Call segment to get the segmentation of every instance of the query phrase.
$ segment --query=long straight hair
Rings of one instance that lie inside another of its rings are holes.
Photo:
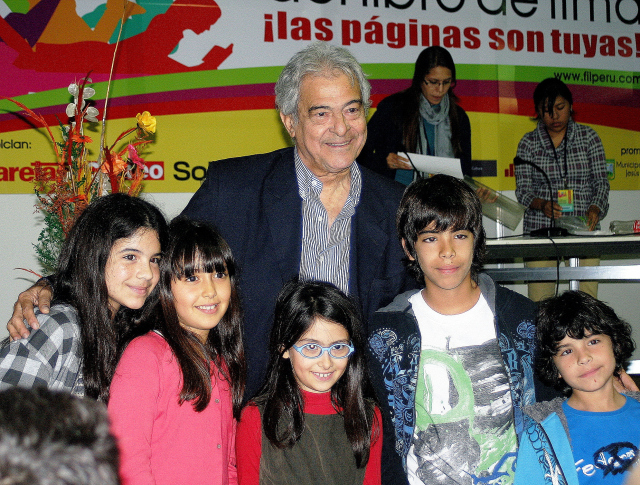
[[[194,221],[179,216],[170,223],[170,242],[161,263],[160,298],[163,315],[158,321],[157,326],[175,355],[181,370],[183,383],[179,398],[179,404],[189,400],[197,412],[204,410],[210,402],[212,387],[210,361],[229,384],[232,391],[233,412],[236,419],[240,418],[246,375],[242,328],[243,320],[237,285],[236,265],[229,246],[213,227],[203,222]],[[228,308],[218,325],[211,329],[204,344],[191,332],[181,327],[171,288],[172,281],[193,276],[196,272],[213,273],[222,272],[227,273],[230,280],[231,292]]]
[[[254,402],[263,407],[263,429],[270,442],[278,448],[290,448],[299,440],[304,430],[304,401],[289,360],[282,356],[306,333],[319,317],[345,327],[356,351],[350,356],[346,371],[331,389],[331,400],[335,408],[343,417],[346,434],[351,445],[358,469],[365,467],[368,461],[371,442],[371,432],[375,417],[375,401],[366,368],[364,332],[359,312],[353,302],[332,284],[320,282],[299,282],[295,280],[286,284],[278,296],[275,309],[275,320],[270,336],[269,352],[270,356],[267,374],[267,380]]]
[[[450,53],[444,48],[440,46],[432,46],[423,50],[416,61],[411,87],[402,92],[402,122],[403,132],[402,139],[405,149],[416,152],[418,144],[421,119],[419,109],[422,92],[421,87],[425,78],[434,67],[443,67],[449,69],[452,74],[452,82],[447,94],[450,102],[449,115],[451,130],[451,141],[455,157],[462,157],[462,147],[460,139],[459,120],[457,108],[458,104],[458,99],[453,90],[456,84],[456,71],[455,64]]]
[[[85,395],[107,403],[109,395],[109,387],[118,361],[126,345],[133,338],[146,332],[150,327],[146,325],[157,301],[158,291],[156,287],[139,310],[132,310],[122,306],[112,318],[109,306],[105,270],[112,248],[118,240],[131,237],[139,230],[149,230],[157,234],[161,248],[166,244],[168,236],[167,225],[163,215],[155,206],[141,199],[122,194],[112,194],[100,198],[90,204],[79,217],[72,228],[63,246],[59,260],[54,285],[54,296],[56,301],[65,301],[74,307],[79,315],[83,357],[82,365]]]

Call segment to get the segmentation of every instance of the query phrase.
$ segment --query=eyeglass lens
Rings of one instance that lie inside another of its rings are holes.
[[[424,82],[432,85],[433,86],[441,86],[445,87],[450,85],[452,81],[450,80],[441,81],[432,79],[425,79]]]
[[[344,357],[348,355],[350,351],[350,347],[345,344],[338,344],[331,345],[328,350],[330,355],[337,358]],[[304,356],[309,357],[317,357],[323,352],[323,348],[319,345],[313,344],[307,344],[301,347],[301,352]]]

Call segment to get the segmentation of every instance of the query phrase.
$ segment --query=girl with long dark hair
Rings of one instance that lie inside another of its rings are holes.
[[[456,84],[456,68],[451,55],[444,47],[432,46],[423,50],[416,61],[411,86],[407,89],[383,99],[379,104],[376,111],[369,121],[367,141],[358,162],[364,166],[407,185],[413,180],[413,168],[408,159],[399,155],[399,152],[413,153],[461,159],[463,173],[471,176],[471,131],[469,119],[465,111],[458,105],[458,99],[453,90]]]
[[[381,416],[375,404],[366,369],[365,344],[359,313],[354,305],[339,289],[328,283],[293,281],[284,286],[276,302],[275,320],[270,336],[270,358],[266,382],[258,395],[243,411],[237,438],[239,484],[276,483],[324,484],[328,483],[379,484],[382,441]]]
[[[141,199],[122,194],[112,194],[97,199],[86,208],[73,226],[62,249],[53,286],[54,301],[49,314],[43,314],[36,310],[40,328],[32,331],[28,338],[5,343],[0,352],[0,388],[15,385],[26,387],[45,385],[52,389],[69,391],[77,395],[85,395],[104,402],[108,401],[110,382],[120,355],[128,342],[148,329],[142,322],[147,322],[157,300],[156,286],[159,278],[159,265],[162,245],[167,241],[167,225],[163,215],[157,208]]]
[[[157,319],[155,330],[133,340],[125,350],[114,375],[108,407],[114,433],[119,440],[123,484],[172,484],[180,483],[218,485],[236,482],[235,445],[236,422],[240,415],[246,373],[242,337],[242,321],[235,263],[228,245],[210,225],[180,217],[170,223],[170,241],[161,264],[160,293],[162,317]]]

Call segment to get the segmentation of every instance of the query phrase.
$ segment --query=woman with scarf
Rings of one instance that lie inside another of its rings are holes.
[[[469,119],[466,113],[457,103],[458,99],[453,92],[456,82],[456,67],[450,54],[444,47],[433,46],[423,50],[416,61],[412,84],[408,89],[390,96],[382,100],[368,123],[368,134],[367,141],[358,162],[374,171],[408,185],[414,179],[414,171],[410,160],[399,155],[400,152],[416,153],[441,157],[460,158],[464,175],[471,175],[471,131]]]

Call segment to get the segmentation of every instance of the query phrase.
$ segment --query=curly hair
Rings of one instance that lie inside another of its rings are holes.
[[[606,335],[611,339],[616,365],[614,374],[617,378],[626,362],[632,354],[635,348],[635,344],[631,336],[632,329],[628,323],[618,317],[614,310],[603,302],[581,291],[568,291],[558,296],[546,299],[539,303],[536,318],[536,334],[537,348],[536,371],[540,379],[546,384],[552,386],[569,396],[571,389],[559,375],[559,371],[552,358],[556,355],[559,342],[566,337],[581,339],[590,334]]]
[[[418,179],[408,186],[403,195],[396,217],[396,226],[400,240],[404,241],[405,249],[413,259],[406,256],[403,261],[409,272],[416,278],[419,283],[424,283],[424,275],[417,259],[415,244],[421,231],[431,224],[435,222],[435,231],[459,230],[469,230],[473,235],[474,251],[471,272],[472,279],[477,282],[477,277],[483,266],[486,244],[486,237],[482,222],[482,209],[480,200],[473,190],[462,181],[448,175],[439,174],[429,178]]]

